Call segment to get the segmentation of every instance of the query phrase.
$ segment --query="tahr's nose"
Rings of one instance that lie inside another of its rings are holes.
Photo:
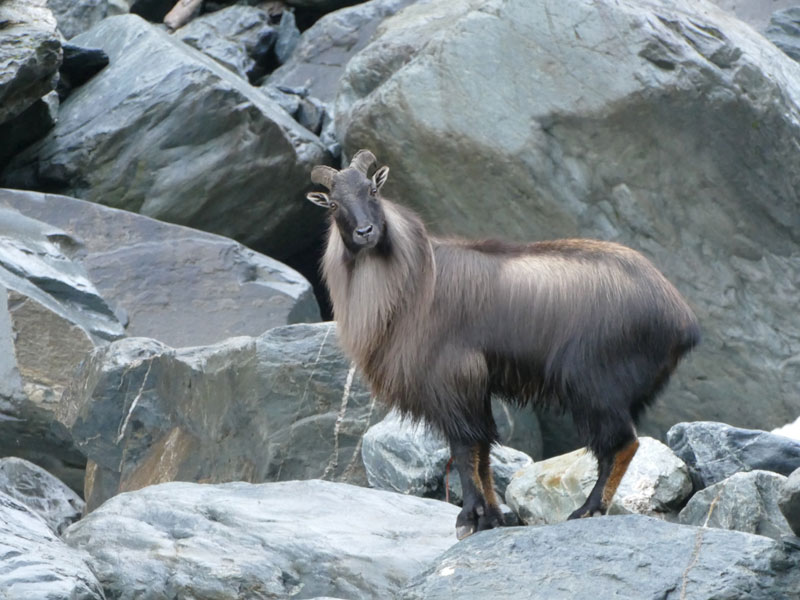
[[[367,238],[373,231],[373,227],[370,223],[370,225],[363,226],[355,229],[355,233],[359,236],[363,238]]]

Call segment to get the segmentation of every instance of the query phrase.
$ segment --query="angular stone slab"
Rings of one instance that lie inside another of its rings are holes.
[[[678,423],[667,432],[667,443],[673,450],[690,468],[696,487],[701,488],[721,481],[740,471],[767,470],[787,476],[800,466],[800,441],[762,431],[732,427],[724,423],[710,422],[695,422],[691,423]]]
[[[3,600],[66,599],[87,600],[106,600],[103,590],[95,575],[85,561],[85,553],[69,547],[61,541],[42,518],[18,500],[0,492],[0,588]]]
[[[60,533],[68,526],[80,518],[85,504],[81,498],[65,484],[40,467],[23,459],[7,457],[0,459],[0,491],[24,504],[44,519],[55,533]]]
[[[271,328],[292,323],[319,321],[319,311],[311,286],[300,274],[280,262],[254,252],[231,240],[192,229],[163,223],[143,216],[64,196],[0,189],[0,208],[7,206],[62,232],[62,237],[68,242],[71,255],[81,266],[101,296],[124,314],[127,335],[154,338],[173,347],[212,344],[238,335],[258,335]]]
[[[393,598],[400,587],[456,541],[451,526],[459,509],[444,503],[324,481],[314,480],[253,485],[239,482],[219,485],[168,483],[117,496],[65,532],[68,545],[85,551],[109,598],[121,600],[161,600],[165,598],[276,598],[329,596],[353,599]]]
[[[55,88],[58,69],[61,62],[61,46],[56,27],[56,22],[47,6],[46,0],[6,0],[0,4],[0,125],[18,115]]]
[[[696,493],[679,514],[679,522],[685,524],[734,530],[766,536],[777,539],[793,533],[778,505],[779,497],[787,478],[773,472],[756,470],[737,473]]]
[[[324,16],[303,33],[290,59],[271,74],[264,85],[275,85],[306,89],[308,94],[326,103],[332,103],[335,99],[341,77],[349,60],[365,47],[382,21],[416,0],[372,0],[338,10]]]
[[[237,480],[254,482],[317,478],[367,484],[361,457],[361,438],[368,428],[383,417],[385,409],[375,402],[338,346],[335,323],[277,327],[257,338],[237,337],[215,345],[174,349],[147,338],[129,338],[93,352],[63,397],[58,417],[89,460],[84,498],[90,511],[115,494],[166,481],[223,482]]]
[[[278,249],[284,257],[310,245],[309,231],[321,225],[324,216],[302,197],[311,184],[309,174],[312,167],[330,159],[320,141],[288,116],[266,96],[210,58],[134,15],[109,17],[70,41],[76,45],[104,49],[111,64],[69,96],[60,108],[58,124],[47,136],[14,158],[1,177],[9,187],[61,193],[223,235],[271,253]]]
[[[453,598],[502,598],[506,600],[527,600],[533,596],[555,600],[596,600],[600,598],[673,598],[700,599],[721,598],[757,600],[792,600],[800,587],[800,549],[788,547],[769,538],[739,532],[683,526],[638,515],[628,515],[575,520],[552,526],[498,529],[474,535],[454,546],[395,597],[404,600],[449,600]]]

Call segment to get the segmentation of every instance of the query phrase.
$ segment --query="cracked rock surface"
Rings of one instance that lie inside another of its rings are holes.
[[[552,526],[498,529],[476,534],[454,546],[396,596],[403,600],[442,600],[456,597],[528,599],[534,589],[536,597],[552,600],[595,600],[599,598],[673,598],[677,599],[744,598],[752,600],[792,599],[800,588],[800,552],[769,538],[740,532],[684,526],[638,515],[626,515],[575,520]]]
[[[89,511],[117,493],[167,481],[199,481],[211,483],[239,480],[252,482],[320,478],[366,485],[366,477],[360,453],[361,438],[370,426],[382,418],[386,410],[372,399],[354,368],[339,350],[335,323],[290,325],[273,329],[256,338],[236,337],[214,345],[175,349],[148,338],[127,338],[92,353],[62,399],[58,419],[67,427],[79,449],[88,457],[85,497]]]
[[[394,597],[399,588],[456,541],[452,527],[458,508],[441,502],[324,481],[314,480],[253,485],[239,482],[219,485],[203,485],[175,482],[117,496],[65,532],[67,544],[90,554],[89,562],[110,597],[119,600],[161,600],[165,598],[275,598],[332,596],[356,600]]]

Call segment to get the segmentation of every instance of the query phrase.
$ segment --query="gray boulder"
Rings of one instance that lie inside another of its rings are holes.
[[[557,523],[566,520],[569,515],[583,504],[597,479],[597,460],[584,448],[565,455],[551,458],[526,467],[516,474],[508,486],[505,496],[506,502],[525,524],[536,525]],[[692,486],[686,466],[666,446],[651,438],[639,437],[640,446],[620,484],[609,509],[609,514],[637,513],[666,518],[688,498],[692,491]]]
[[[307,93],[325,103],[332,103],[335,98],[339,82],[348,61],[367,45],[379,24],[386,18],[394,14],[416,0],[372,0],[325,15],[303,33],[293,53],[287,62],[274,71],[267,80],[266,85],[305,89]]]
[[[450,455],[449,446],[443,438],[422,424],[416,424],[404,419],[392,410],[382,421],[371,427],[363,437],[362,456],[369,484],[374,488],[418,496],[445,499],[445,475]],[[502,498],[510,480],[519,469],[532,463],[531,457],[524,453],[505,446],[496,445],[491,449],[491,463],[497,493]],[[449,480],[453,502],[461,498],[461,488],[457,471],[452,470]],[[507,425],[501,421],[501,429],[508,429]]]
[[[54,191],[224,235],[271,253],[277,250],[284,257],[311,244],[307,233],[322,222],[324,216],[302,197],[310,186],[309,169],[330,159],[320,141],[288,116],[266,96],[210,58],[132,14],[107,18],[71,41],[76,45],[101,48],[110,56],[110,65],[73,93],[61,106],[58,125],[45,137],[12,160],[2,178],[11,187]]]
[[[43,469],[34,464],[19,458],[8,457],[0,459],[0,492],[24,504],[44,519],[55,533],[61,533],[67,526],[80,519],[85,504],[81,498],[65,484]]]
[[[96,23],[107,17],[128,12],[128,5],[125,0],[46,0],[47,6],[52,12],[57,22],[59,31],[66,39],[70,39],[92,27]]]
[[[61,46],[56,27],[56,22],[46,4],[46,0],[7,0],[0,4],[0,125],[20,114],[38,100],[55,89],[58,68],[61,62]]]
[[[191,46],[203,52],[244,79],[251,81],[264,73],[260,70],[269,57],[277,36],[277,31],[271,24],[271,18],[269,13],[254,6],[234,5],[218,11],[201,15],[176,31],[174,35]]]
[[[174,347],[210,344],[238,335],[258,335],[275,326],[320,320],[319,310],[310,285],[300,274],[279,262],[251,251],[231,240],[192,229],[163,223],[140,215],[62,196],[0,189],[0,208],[7,206],[51,229],[54,236],[59,232],[71,258],[79,263],[100,296],[124,314],[127,335],[150,337]]]
[[[800,467],[789,476],[785,482],[782,490],[778,499],[779,507],[784,516],[795,535],[800,536]]]
[[[771,539],[739,532],[683,526],[636,515],[575,520],[552,526],[492,530],[474,535],[454,546],[395,597],[404,600],[440,600],[463,597],[478,598],[529,599],[533,596],[550,600],[595,600],[599,598],[663,598],[776,600],[796,598],[800,583],[800,550],[787,547]]]
[[[800,61],[800,5],[796,5],[789,8],[775,12],[771,17],[769,25],[764,33],[765,37],[768,39],[790,57],[797,61]]]
[[[778,499],[787,478],[771,471],[755,471],[737,473],[722,481],[706,488],[695,494],[679,514],[679,522],[686,524],[735,530],[779,539],[785,535],[792,535],[792,531],[778,506]]]
[[[688,465],[697,489],[722,481],[739,471],[766,470],[787,476],[800,466],[800,441],[762,431],[737,428],[723,423],[706,422],[680,423],[671,428],[667,434],[667,443],[680,458]]]
[[[92,284],[83,265],[71,256],[74,239],[62,229],[19,213],[0,202],[0,456],[17,456],[25,458],[48,469],[74,489],[81,489],[85,460],[53,417],[64,389],[71,380],[74,371],[90,350],[122,336],[124,331],[113,309]]]
[[[639,0],[532,3],[528,0],[434,0],[409,6],[380,25],[371,43],[348,63],[336,102],[336,130],[346,156],[361,148],[370,148],[391,170],[385,194],[417,209],[435,233],[531,240],[559,237],[596,237],[628,244],[650,257],[695,307],[704,331],[704,342],[681,367],[665,395],[645,416],[639,432],[659,439],[674,422],[708,419],[769,429],[795,418],[800,345],[800,312],[788,310],[800,294],[800,263],[795,259],[800,238],[800,154],[795,150],[800,128],[800,67],[749,27],[704,0]]]
[[[367,485],[361,457],[361,438],[370,426],[382,418],[386,410],[376,403],[338,347],[335,323],[278,327],[256,338],[237,337],[215,345],[175,350],[152,339],[128,338],[93,352],[64,394],[58,416],[89,461],[84,495],[90,512],[113,495],[157,483],[176,480],[215,483],[236,480],[255,482],[317,478]]]
[[[0,580],[3,600],[65,599],[86,600],[105,600],[104,592],[95,575],[85,561],[85,554],[68,546],[61,541],[42,518],[20,501],[0,492]]]
[[[763,33],[767,27],[773,14],[789,7],[797,5],[798,0],[710,0],[721,8],[734,15],[758,31]]]
[[[324,481],[293,481],[256,485],[239,482],[219,485],[168,483],[117,496],[67,530],[64,538],[70,546],[90,553],[90,564],[110,597],[121,600],[160,600],[164,598],[276,598],[330,596],[352,599],[393,598],[400,587],[455,542],[451,525],[459,509],[444,503]]]

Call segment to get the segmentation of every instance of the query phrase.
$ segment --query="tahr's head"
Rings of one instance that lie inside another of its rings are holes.
[[[329,209],[346,247],[354,254],[363,249],[373,248],[381,241],[385,231],[385,216],[379,193],[388,176],[389,168],[384,166],[376,170],[371,179],[367,175],[369,169],[376,161],[375,157],[369,150],[359,150],[352,159],[350,166],[340,171],[328,166],[318,166],[313,169],[311,175],[312,182],[328,187],[330,193],[314,192],[307,194],[307,199],[320,206]]]

